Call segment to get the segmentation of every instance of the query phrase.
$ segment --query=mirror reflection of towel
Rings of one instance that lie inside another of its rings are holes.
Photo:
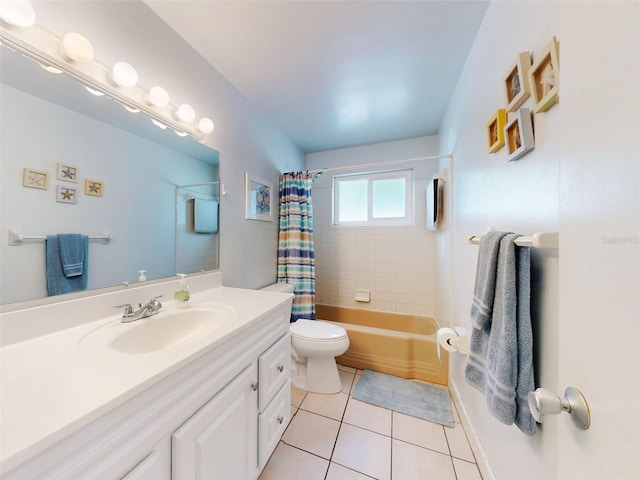
[[[58,240],[61,261],[64,275],[68,278],[82,275],[85,257],[84,253],[83,236],[79,234],[61,234],[57,236]]]
[[[194,200],[194,231],[197,233],[216,233],[218,230],[218,202],[214,200],[208,200],[196,198]]]
[[[65,236],[48,235],[46,241],[46,270],[48,295],[50,296],[79,291],[87,289],[88,277],[88,245],[89,241],[88,236],[77,235],[76,242],[72,241],[67,243],[74,243],[80,252],[65,251],[64,256],[72,267],[79,262],[72,260],[82,257],[82,262],[81,267],[75,266],[75,268],[69,268],[70,273],[75,273],[80,267],[82,272],[73,276],[67,276],[64,269],[61,250],[65,250],[67,246],[64,240],[70,240]],[[58,237],[65,237],[61,245]],[[65,248],[60,246],[65,243]]]

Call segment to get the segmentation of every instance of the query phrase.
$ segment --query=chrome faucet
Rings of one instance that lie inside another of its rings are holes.
[[[124,308],[121,321],[123,323],[127,323],[158,314],[162,306],[161,302],[158,299],[162,297],[162,295],[151,298],[143,307],[142,303],[138,303],[138,309],[136,309],[130,304],[117,305],[113,308]]]

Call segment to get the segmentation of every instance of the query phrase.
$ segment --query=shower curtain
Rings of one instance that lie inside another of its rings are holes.
[[[295,296],[292,309],[291,322],[301,319],[315,320],[315,267],[311,195],[312,175],[308,172],[295,172],[282,174],[279,179],[279,224],[278,247],[278,281],[293,284],[295,288]]]

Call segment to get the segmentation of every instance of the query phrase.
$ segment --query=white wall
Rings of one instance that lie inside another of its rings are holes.
[[[425,198],[426,185],[438,168],[438,160],[392,164],[385,169],[414,168],[414,212],[415,224],[404,226],[354,227],[336,226],[332,225],[332,178],[334,174],[357,173],[361,169],[325,173],[315,180],[312,190],[316,271],[316,303],[394,312],[433,316],[435,312],[435,234],[426,229]],[[308,169],[315,169],[334,166],[357,165],[401,160],[436,155],[437,137],[430,136],[316,153],[306,155]],[[355,289],[370,290],[371,303],[359,303],[354,300]],[[380,170],[386,167],[368,167],[364,171]]]
[[[491,226],[527,234],[543,230],[560,230],[560,253],[536,251],[533,259],[532,312],[535,338],[536,384],[562,394],[567,386],[581,387],[590,402],[594,425],[586,432],[575,429],[567,414],[549,418],[533,437],[524,436],[515,426],[504,426],[489,414],[482,396],[464,382],[464,357],[451,356],[451,379],[476,433],[491,468],[483,471],[486,478],[509,479],[579,479],[630,478],[638,473],[638,416],[632,413],[639,393],[635,368],[639,362],[636,344],[640,322],[635,292],[640,281],[639,247],[640,175],[637,159],[640,104],[637,90],[628,87],[638,84],[639,9],[637,2],[492,2],[489,8],[440,130],[441,152],[454,154],[453,219],[449,235],[443,232],[438,252],[442,269],[452,254],[452,295],[442,292],[437,300],[450,304],[451,324],[468,326],[478,248],[466,244],[465,237]],[[554,34],[560,42],[560,103],[534,118],[536,149],[516,162],[507,163],[505,148],[494,154],[487,154],[486,123],[496,110],[506,105],[501,81],[521,51],[532,51],[535,61]],[[605,345],[603,336],[610,326],[624,332],[620,345]],[[621,241],[607,242],[608,235]]]
[[[303,169],[305,159],[299,148],[275,125],[259,111],[141,1],[95,2],[59,1],[53,2],[37,0],[32,2],[37,15],[36,23],[60,37],[72,30],[88,36],[94,47],[97,59],[108,65],[123,60],[129,62],[137,69],[141,85],[161,84],[170,93],[173,103],[191,103],[199,116],[208,116],[214,120],[216,128],[203,142],[220,153],[220,178],[229,190],[221,199],[220,232],[221,268],[225,285],[255,288],[276,281],[277,221],[265,222],[244,220],[243,173],[246,171],[273,182],[276,189],[279,172]]]

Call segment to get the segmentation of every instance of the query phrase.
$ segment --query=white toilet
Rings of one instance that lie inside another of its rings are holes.
[[[292,352],[292,382],[296,387],[310,392],[327,394],[338,393],[343,389],[335,360],[336,356],[343,354],[349,348],[349,341],[347,333],[343,328],[323,321],[301,319],[290,325]],[[282,283],[278,283],[267,286],[263,289],[285,293],[293,293],[293,285]]]

